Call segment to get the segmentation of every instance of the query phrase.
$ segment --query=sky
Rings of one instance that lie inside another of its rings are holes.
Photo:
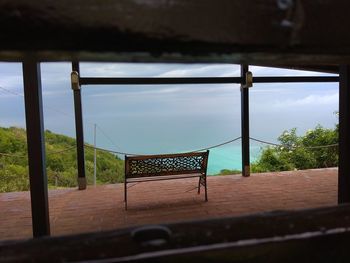
[[[231,84],[205,85],[195,85],[93,86],[82,86],[85,141],[92,143],[94,123],[98,125],[97,143],[99,147],[133,153],[162,153],[193,150],[220,143],[240,136],[240,85]],[[304,83],[276,84],[255,84],[250,90],[250,133],[252,137],[264,140],[276,141],[277,137],[285,130],[297,127],[300,135],[318,124],[332,129],[338,120],[334,112],[338,110],[338,83]],[[80,63],[81,76],[91,77],[95,76],[136,77],[224,77],[240,75],[240,66],[231,64],[182,64]],[[75,137],[73,101],[73,96],[70,84],[71,63],[41,63],[45,129]],[[20,63],[0,63],[0,126],[6,127],[11,126],[25,127],[22,72]],[[253,76],[284,76],[295,75],[318,76],[327,74],[321,73],[250,66]]]

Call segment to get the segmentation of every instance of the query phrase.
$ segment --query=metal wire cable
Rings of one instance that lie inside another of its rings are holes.
[[[6,93],[19,96],[24,97],[24,95],[14,91],[4,88],[1,86],[0,87],[1,90],[6,92]]]
[[[61,150],[52,152],[48,152],[47,155],[50,155],[57,154],[69,151],[77,147],[75,146],[74,146]],[[0,153],[0,155],[5,156],[14,157],[23,158],[27,157],[27,154],[23,155],[19,155],[6,153]]]
[[[191,151],[185,151],[181,153],[191,153],[196,152],[203,151],[219,147],[224,145],[227,144],[231,143],[240,139],[241,139],[241,137],[237,137],[237,138],[231,140],[215,145],[200,149]],[[102,151],[109,152],[117,154],[126,155],[147,155],[145,154],[141,154],[129,153],[118,151],[106,149],[105,148],[95,147],[91,145],[85,144],[84,146],[88,148],[94,149]]]
[[[265,144],[266,144],[279,147],[285,147],[285,145],[279,144],[274,143],[258,139],[251,137],[250,136],[250,140],[251,140]]]
[[[8,94],[8,93],[3,91],[3,90],[0,89],[0,95],[7,96]]]
[[[57,154],[69,151],[76,148],[76,146],[73,146],[59,151],[52,152],[48,152],[47,155],[50,155]]]
[[[84,147],[98,150],[106,152],[115,153],[113,154],[128,155],[143,155],[141,154],[129,153],[117,151],[103,148],[97,147],[91,146],[93,145],[84,144]]]
[[[71,118],[74,120],[75,120],[75,116],[66,112],[55,108],[47,105],[45,105],[45,109],[46,108],[50,110],[61,114]],[[0,90],[5,91],[6,93],[22,97],[24,97],[24,95],[20,93],[7,89],[1,86],[0,85]],[[89,125],[94,125],[94,123],[87,121],[84,119]]]
[[[289,149],[303,148],[306,149],[317,149],[322,148],[335,147],[339,145],[338,143],[334,144],[325,145],[313,146],[291,146],[280,144],[278,144],[262,140],[251,137],[250,138],[251,140],[265,144],[274,146],[279,147],[283,147]]]
[[[301,148],[310,149],[318,149],[322,148],[335,147],[339,146],[339,145],[337,142],[336,144],[332,144],[320,146],[304,146]]]
[[[251,140],[262,143],[278,147],[284,147],[288,149],[293,148],[293,149],[297,148],[314,149],[331,147],[335,147],[339,145],[338,144],[334,144],[317,146],[296,146],[292,147],[281,144],[278,144],[250,137]],[[91,145],[85,144],[84,143],[84,147],[92,149],[100,150],[101,151],[124,155],[146,155],[144,154],[140,154],[123,152],[119,151],[112,150],[99,147],[95,147]],[[185,153],[189,153],[203,151],[219,147],[236,141],[242,138],[238,137],[233,139],[219,144],[196,150],[182,152]],[[73,146],[68,148],[61,150],[53,152],[48,152],[47,155],[57,154],[69,151],[77,147]],[[0,151],[0,155],[5,156],[23,158],[28,156],[26,155],[20,155],[5,153],[1,153]]]
[[[50,106],[45,106],[46,108],[59,113],[65,115],[69,117],[74,118],[74,116],[70,114],[52,107]],[[0,89],[3,91],[7,92],[9,94],[15,95],[17,96],[24,97],[24,95],[20,93],[10,90],[0,86]]]
[[[1,156],[5,156],[14,157],[23,158],[27,156],[25,155],[20,155],[5,153],[0,153]]]
[[[239,137],[237,137],[231,140],[215,145],[200,149],[199,150],[189,151],[189,153],[194,152],[204,151],[207,150],[215,148],[231,143],[236,141],[242,138],[240,135]]]
[[[107,134],[100,126],[96,124],[96,126],[108,140],[117,148],[118,148],[118,147],[115,142],[111,139],[111,137],[107,135]]]

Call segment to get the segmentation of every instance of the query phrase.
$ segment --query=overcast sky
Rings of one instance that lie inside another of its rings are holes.
[[[100,146],[128,151],[134,151],[154,147],[177,150],[185,150],[218,143],[240,136],[240,96],[239,85],[177,85],[113,86],[83,86],[83,104],[85,135],[87,141],[92,142],[93,123],[97,123],[101,129]],[[326,127],[333,127],[338,120],[333,113],[338,110],[338,83],[329,83],[297,84],[255,84],[250,90],[250,116],[251,136],[262,139],[275,140],[283,130],[297,127],[301,133],[320,124]],[[42,63],[41,68],[44,106],[45,128],[56,132],[74,136],[73,99],[70,83],[71,64],[67,63]],[[81,63],[81,76],[152,77],[175,77],[240,76],[240,66],[225,64],[130,64],[126,63],[110,64]],[[21,64],[15,63],[0,63],[0,126],[25,126],[23,94],[23,88]],[[324,75],[320,73],[257,67],[249,67],[255,76]]]

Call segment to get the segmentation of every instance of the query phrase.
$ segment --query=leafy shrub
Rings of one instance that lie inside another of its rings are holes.
[[[307,131],[305,135],[301,136],[297,136],[296,131],[296,127],[288,131],[284,131],[278,139],[279,143],[284,146],[268,147],[264,148],[260,157],[256,162],[252,164],[252,172],[264,172],[281,171],[297,169],[305,169],[331,167],[338,166],[338,146],[335,145],[338,143],[338,125],[333,129],[326,129],[319,125],[315,129]],[[328,146],[326,147],[318,147],[320,146]]]

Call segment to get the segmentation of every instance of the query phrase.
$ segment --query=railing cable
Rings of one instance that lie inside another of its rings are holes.
[[[231,140],[215,145],[208,147],[193,151],[188,151],[191,152],[196,152],[203,151],[219,147],[224,145],[229,144],[238,140],[242,138],[240,135],[239,137],[237,137]]]
[[[113,141],[109,135],[107,135],[107,134],[100,126],[96,124],[96,127],[101,131],[105,138],[107,138],[117,149],[118,147],[114,141]]]
[[[331,147],[335,147],[339,145],[338,143],[334,144],[315,146],[290,146],[282,144],[279,144],[271,142],[250,137],[250,140],[265,144],[270,145],[277,147],[283,147],[287,149],[294,149],[298,148],[311,149],[315,149]],[[119,151],[112,150],[99,147],[95,147],[91,145],[87,144],[84,144],[84,147],[92,149],[94,149],[106,152],[123,155],[144,155],[146,154],[135,153],[131,153]],[[189,151],[184,151],[181,153],[187,153],[198,152],[208,150],[232,143],[240,139],[241,139],[241,137],[237,137],[233,139],[222,143],[207,147],[195,150]],[[73,146],[68,148],[61,150],[53,152],[48,152],[47,155],[57,154],[69,151],[76,148],[76,146]],[[8,153],[4,153],[0,152],[0,156],[5,156],[23,158],[27,156],[28,155],[20,155]]]
[[[47,155],[50,155],[57,154],[69,151],[76,148],[76,146],[73,146],[62,150],[50,152],[47,152]],[[14,157],[23,158],[27,157],[27,154],[21,155],[14,154],[8,153],[4,153],[0,152],[0,155],[3,156]]]
[[[219,147],[236,141],[242,138],[240,137],[238,137],[233,139],[219,144],[196,150],[188,151],[184,151],[181,153],[190,153],[203,151]],[[98,150],[112,153],[116,154],[127,155],[147,155],[145,154],[140,154],[130,153],[118,151],[106,149],[105,148],[95,147],[91,145],[85,144],[84,146],[88,148],[94,149]]]
[[[325,145],[313,146],[292,146],[281,144],[274,143],[267,141],[262,140],[251,137],[250,138],[251,140],[265,144],[274,146],[279,147],[283,147],[287,149],[294,149],[298,148],[311,149],[317,149],[322,148],[335,147],[339,145],[338,143],[334,144]]]

